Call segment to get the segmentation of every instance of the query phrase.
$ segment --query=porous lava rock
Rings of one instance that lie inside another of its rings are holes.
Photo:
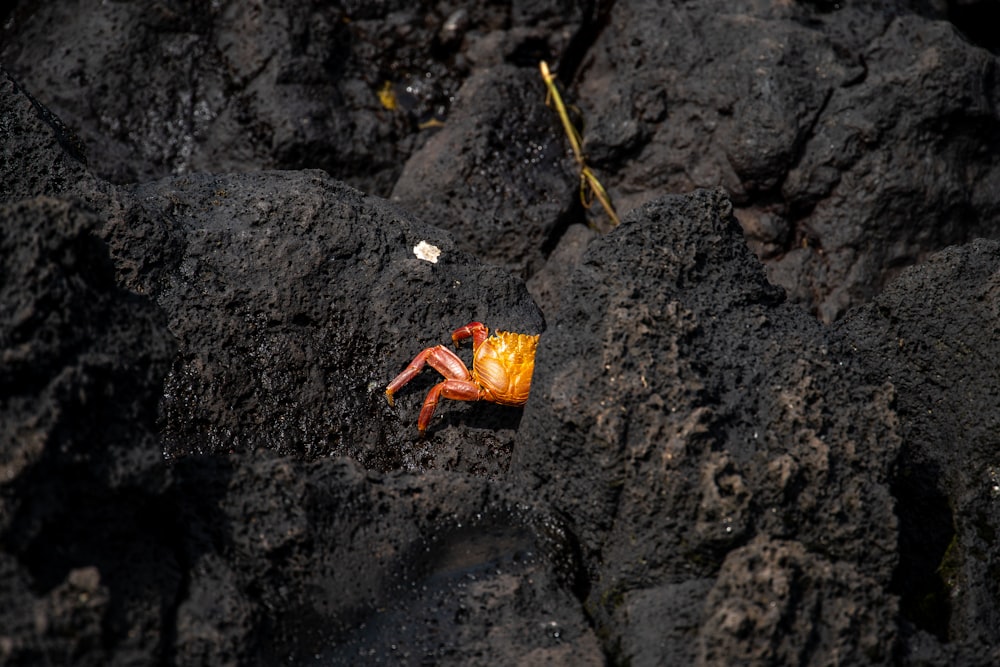
[[[997,242],[969,238],[997,235],[997,45],[988,2],[591,3],[515,2],[465,5],[390,2],[260,6],[19,3],[3,10],[0,87],[0,663],[147,664],[398,663],[469,664],[994,664],[999,660],[997,566]],[[444,401],[424,438],[414,428],[420,403],[439,374],[425,371],[388,406],[383,387],[418,352],[470,320],[541,336],[533,391],[525,409]],[[563,138],[536,74],[543,57],[557,70],[568,103],[581,112],[588,159],[619,204],[625,223],[605,236],[588,226]],[[406,172],[396,204],[382,200]],[[544,160],[517,168],[540,145]]]
[[[382,475],[366,471],[351,459],[318,459],[310,463],[264,451],[240,457],[187,457],[173,468],[179,502],[176,510],[188,556],[185,571],[189,577],[173,608],[177,636],[172,646],[180,664],[279,662],[349,665],[378,662],[468,664],[543,662],[589,665],[603,664],[603,652],[572,590],[578,564],[561,520],[524,498],[510,486],[460,474]]]
[[[900,523],[899,566],[891,589],[901,597],[902,611],[912,633],[910,661],[937,664],[989,664],[1000,659],[1000,584],[994,574],[1000,565],[996,536],[1000,531],[1000,459],[998,455],[1000,416],[1000,243],[981,239],[937,253],[920,266],[905,270],[883,293],[837,326],[844,345],[860,360],[869,377],[884,377],[894,384],[903,445],[893,483]]]
[[[368,241],[379,251],[403,243],[374,265],[425,273],[424,283],[447,272],[446,286],[462,295],[485,276],[494,309],[504,304],[504,287],[516,298],[507,317],[541,325],[521,282],[456,252],[444,232],[400,219],[400,213],[320,174],[276,174],[235,177],[208,176],[174,184],[172,205],[159,200],[160,183],[141,190],[143,208],[131,190],[108,188],[107,208],[94,211],[66,184],[67,199],[27,198],[3,204],[2,253],[0,507],[0,661],[13,666],[65,660],[77,664],[196,663],[231,664],[322,659],[329,664],[351,664],[370,659],[430,660],[440,664],[474,664],[481,656],[512,663],[536,660],[600,665],[604,654],[577,600],[578,554],[561,520],[508,484],[462,473],[384,476],[344,457],[277,454],[271,449],[195,455],[204,442],[197,420],[174,427],[154,423],[165,402],[171,365],[183,359],[195,322],[229,322],[219,313],[187,316],[188,328],[177,326],[177,291],[198,302],[200,290],[186,287],[184,261],[211,275],[197,236],[213,238],[196,220],[210,220],[215,207],[198,196],[220,197],[220,182],[237,196],[255,192],[247,204],[259,213],[242,230],[236,214],[214,232],[236,250],[258,230],[291,255],[268,272],[289,284],[291,259],[307,274],[314,265],[294,255],[295,239],[281,237],[282,225],[261,220],[261,201],[283,204],[309,224],[316,220],[279,195],[307,194],[311,205],[326,213],[322,200],[346,217],[320,216],[335,245],[297,239],[320,253],[319,265],[337,263],[337,250],[350,254]],[[14,89],[10,126],[31,127],[23,143],[51,148],[57,124],[31,125],[38,108],[19,103]],[[221,282],[226,256],[219,243],[215,284],[256,297],[261,283],[232,277]],[[371,302],[339,292],[366,275],[356,269],[322,306],[367,308]],[[385,336],[384,377],[406,362],[412,350]],[[414,256],[407,233],[418,234],[442,250],[436,265]],[[407,305],[424,313],[457,302],[449,291],[419,300],[412,292]],[[407,420],[384,407],[381,417],[413,441],[418,393]],[[162,431],[188,434],[165,461]],[[50,161],[23,162],[26,183],[46,172]],[[421,290],[412,279],[383,288],[400,302],[406,289]],[[274,288],[259,309],[273,308],[282,291]],[[502,313],[485,308],[471,315],[502,321]],[[384,404],[382,379],[369,393]],[[345,356],[341,372],[357,367],[359,360]],[[207,357],[225,352],[198,348]],[[299,219],[288,218],[292,237]]]
[[[419,441],[415,422],[424,394],[441,376],[431,371],[399,392],[394,411],[384,398],[385,385],[424,347],[450,342],[451,330],[475,320],[506,330],[540,334],[545,324],[522,282],[459,251],[446,232],[411,220],[401,211],[315,171],[190,176],[158,181],[122,190],[119,210],[104,230],[126,285],[153,298],[168,314],[170,328],[180,347],[164,386],[163,419],[168,453],[235,451],[261,447],[307,456],[351,455],[371,469],[447,467],[501,472],[518,411],[476,404],[470,421],[483,447],[469,448],[465,435],[435,426],[436,439]],[[438,412],[443,419],[470,423],[456,415],[469,406],[446,401]],[[430,258],[416,248],[433,247],[440,254]],[[508,432],[502,441],[486,425]]]
[[[583,8],[563,0],[455,5],[449,2],[350,2],[307,4],[292,1],[255,4],[229,0],[192,6],[169,2],[150,7],[140,3],[100,3],[75,6],[58,3],[25,3],[3,12],[0,59],[32,90],[45,92],[43,102],[73,127],[88,146],[94,174],[114,183],[143,182],[196,171],[227,172],[280,168],[319,168],[370,193],[388,195],[406,160],[446,117],[454,96],[473,67],[508,61],[532,64],[564,49],[585,17]]]
[[[167,606],[174,597],[181,576],[168,533],[133,534],[133,527],[156,521],[155,500],[165,489],[167,475],[154,425],[161,381],[175,349],[162,315],[148,300],[118,287],[106,246],[96,234],[99,218],[64,201],[41,197],[0,205],[0,267],[0,424],[0,593],[0,660],[6,664],[36,664],[47,659],[82,664],[105,664],[113,652],[122,659],[151,660],[170,622]]]
[[[88,186],[98,187],[99,183],[86,168],[86,148],[78,137],[51,111],[28,92],[5,69],[0,68],[0,160],[0,202],[14,202],[43,195],[55,196],[81,193]]]
[[[727,197],[716,191],[698,191],[689,196],[667,196],[630,213],[616,230],[591,242],[539,347],[533,391],[515,445],[510,475],[565,514],[581,546],[593,585],[585,603],[620,660],[650,664],[740,661],[823,663],[838,656],[850,662],[890,662],[894,649],[896,601],[887,591],[895,568],[896,518],[889,489],[890,470],[900,447],[889,383],[866,381],[859,365],[830,350],[822,325],[767,282],[762,267],[746,246]],[[657,614],[656,624],[668,640],[653,644],[646,613],[692,605],[697,611]]]
[[[459,91],[447,124],[408,160],[392,192],[393,201],[431,223],[450,231],[462,248],[486,262],[503,266],[525,280],[540,270],[571,218],[579,218],[578,181],[565,152],[566,143],[554,111],[545,105],[545,87],[536,70],[500,65],[474,73]]]
[[[722,186],[732,195],[743,230],[774,281],[828,323],[875,295],[899,270],[952,243],[1000,235],[1000,83],[995,36],[983,29],[1000,19],[995,4],[986,0],[923,2],[888,0],[867,3],[724,1],[665,6],[652,0],[587,4],[543,0],[528,3],[348,2],[319,6],[284,1],[249,8],[230,1],[195,7],[107,2],[84,6],[20,2],[3,23],[0,54],[6,67],[84,139],[94,173],[118,184],[201,171],[224,173],[273,168],[319,168],[368,193],[387,196],[396,189],[430,225],[439,217],[464,249],[529,277],[556,246],[560,232],[586,216],[545,169],[514,169],[519,157],[547,156],[562,139],[551,118],[541,126],[539,60],[547,60],[558,74],[585,141],[585,154],[623,213],[664,193]],[[561,220],[544,219],[551,207],[566,212]],[[450,150],[460,164],[441,170]],[[505,233],[521,214],[520,231]],[[534,76],[537,94],[522,87]]]
[[[746,234],[768,268],[769,278],[829,323],[877,293],[898,270],[947,245],[1000,233],[1000,86],[996,53],[968,41],[933,3],[707,2],[694,7],[665,7],[654,1],[615,2],[576,79],[581,108],[589,119],[585,148],[624,211],[665,191],[684,192],[694,187],[722,185],[732,196]]]

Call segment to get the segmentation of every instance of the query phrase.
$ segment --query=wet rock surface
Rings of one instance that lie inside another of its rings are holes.
[[[0,124],[0,664],[147,664],[992,664],[1000,660],[998,568],[1000,243],[1000,196],[997,52],[990,3],[747,3],[664,7],[654,2],[450,4],[214,5],[20,5],[3,11]],[[386,404],[383,388],[415,355],[469,321],[541,336],[530,400],[524,408],[442,400],[425,438],[415,428],[422,400],[440,375],[428,368]],[[588,159],[619,205],[623,225],[602,235],[600,213],[581,207],[575,166],[536,70],[541,58],[556,66],[568,101],[581,115]]]
[[[505,469],[502,459],[519,415],[510,409],[472,409],[471,419],[458,417],[462,410],[440,412],[459,421],[456,429],[417,444],[416,417],[430,378],[416,380],[399,394],[395,412],[384,398],[385,384],[423,348],[443,342],[454,328],[477,319],[506,330],[540,333],[545,325],[522,282],[461,252],[444,231],[410,220],[402,211],[335,181],[323,172],[267,172],[235,176],[191,175],[121,190],[120,212],[104,229],[128,286],[153,298],[168,315],[170,331],[181,345],[164,385],[163,426],[169,456],[265,448],[312,458],[349,455],[373,470],[440,466],[430,461],[446,456],[452,469],[489,470],[494,477]],[[467,424],[475,425],[479,447],[468,448]]]

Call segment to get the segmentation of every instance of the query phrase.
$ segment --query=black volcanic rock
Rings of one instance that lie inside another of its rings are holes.
[[[963,243],[979,235],[1000,238],[1000,81],[996,54],[972,43],[923,3],[721,2],[699,3],[697,9],[664,10],[658,1],[616,2],[577,79],[581,106],[589,119],[586,145],[607,186],[625,210],[665,192],[720,185],[733,196],[737,216],[758,255],[767,263],[769,278],[829,323],[877,293],[899,270],[952,243]]]
[[[888,480],[899,445],[890,385],[865,382],[861,367],[830,351],[823,327],[799,307],[784,302],[783,292],[767,283],[761,266],[745,245],[728,200],[719,192],[699,191],[687,196],[669,196],[630,213],[619,228],[591,243],[539,348],[533,391],[516,443],[511,474],[563,513],[580,539],[594,585],[586,602],[601,629],[622,650],[621,660],[655,664],[743,660],[771,662],[889,661],[893,651],[895,601],[886,591],[895,567],[896,520]],[[642,610],[670,609],[679,604],[696,605],[698,610],[657,619],[670,640],[653,647]]]
[[[998,566],[1000,253],[998,237],[998,99],[996,12],[988,2],[645,2],[392,3],[316,4],[26,3],[0,13],[0,664],[823,664],[986,665],[1000,662]],[[428,368],[387,405],[383,388],[417,353],[471,320],[540,336],[533,390],[525,408],[443,400],[424,438],[415,429],[419,405],[440,374]],[[541,58],[553,66],[595,173],[609,189],[625,222],[607,235],[579,202],[579,176],[537,70]]]
[[[105,231],[127,286],[153,297],[166,312],[180,348],[164,387],[164,430],[170,455],[265,448],[307,456],[351,455],[371,468],[387,470],[405,466],[491,469],[493,476],[505,468],[502,442],[481,427],[473,437],[484,447],[466,447],[467,436],[434,425],[430,442],[417,442],[416,417],[434,371],[403,389],[393,410],[384,397],[385,385],[423,348],[450,340],[451,331],[475,319],[497,329],[541,333],[544,321],[522,283],[500,269],[481,264],[459,251],[445,231],[412,221],[403,211],[337,182],[322,172],[264,172],[239,175],[197,175],[164,180],[121,190],[121,213],[110,220]],[[456,414],[468,405],[446,401],[437,416],[464,429],[478,418],[506,430],[517,424],[518,410],[474,406],[469,420]],[[431,259],[414,250],[425,243],[441,253]]]
[[[903,445],[893,485],[900,522],[899,551],[900,563],[891,590],[901,597],[902,612],[916,633],[912,662],[987,664],[1000,659],[1000,583],[992,574],[1000,565],[995,537],[1000,531],[1000,461],[997,456],[1000,429],[1000,242],[977,240],[966,245],[946,249],[919,266],[907,270],[870,304],[862,307],[838,326],[838,333],[872,377],[887,377],[894,384]]]
[[[9,664],[32,664],[46,657],[81,664],[107,664],[110,642],[117,654],[148,662],[162,646],[162,630],[171,623],[165,608],[175,596],[181,574],[168,533],[132,530],[156,520],[158,501],[168,482],[154,425],[161,381],[175,350],[162,314],[146,299],[117,287],[107,248],[96,233],[98,218],[63,201],[40,197],[1,206],[0,254],[3,273],[0,292],[0,542],[3,551],[0,659]],[[146,636],[135,636],[137,616],[150,631]]]
[[[554,111],[545,106],[545,87],[537,71],[505,65],[476,72],[461,88],[448,123],[409,159],[393,190],[392,200],[430,223],[450,231],[462,248],[486,262],[503,266],[525,279],[540,271],[570,219],[579,217],[577,178],[565,153],[567,144]]]

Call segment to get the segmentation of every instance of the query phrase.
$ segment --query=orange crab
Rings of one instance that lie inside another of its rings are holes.
[[[472,372],[455,353],[441,345],[424,349],[413,360],[387,387],[385,393],[389,404],[393,406],[393,394],[414,378],[427,363],[446,378],[430,389],[422,406],[417,425],[421,434],[426,430],[440,397],[456,400],[473,401],[484,400],[504,405],[522,406],[528,399],[536,349],[539,336],[499,331],[490,336],[488,328],[480,322],[472,322],[452,332],[453,342],[458,349],[460,340],[473,337],[473,365]]]

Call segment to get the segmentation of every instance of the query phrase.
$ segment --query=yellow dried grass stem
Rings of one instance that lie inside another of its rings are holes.
[[[547,89],[546,105],[550,105],[550,101],[554,104],[570,143],[576,161],[580,167],[581,189],[581,200],[585,207],[590,208],[595,197],[601,204],[614,225],[617,226],[620,222],[611,202],[610,197],[587,164],[582,149],[582,140],[578,131],[572,122],[546,62],[541,60],[539,67]]]

